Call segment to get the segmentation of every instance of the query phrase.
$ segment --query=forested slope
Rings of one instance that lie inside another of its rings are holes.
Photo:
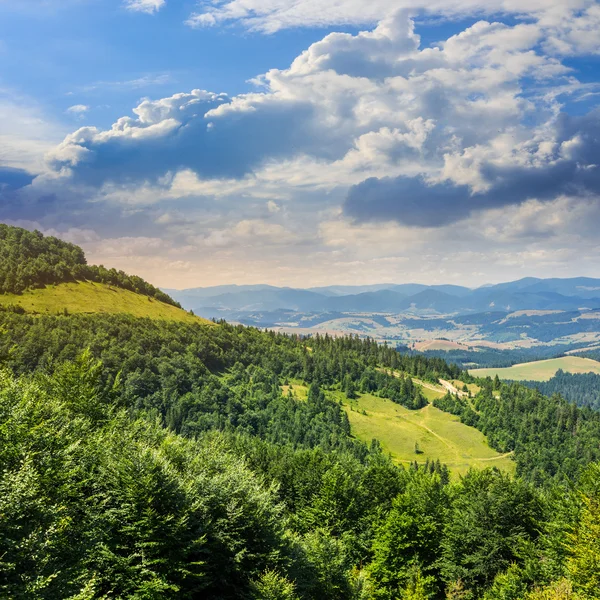
[[[547,396],[558,394],[581,407],[587,406],[595,410],[600,411],[600,375],[593,373],[583,373],[573,374],[560,370],[548,381],[543,382],[529,381],[520,382],[528,387],[537,389],[543,394]]]
[[[569,576],[561,585],[584,587],[585,557],[564,551],[563,541],[577,532],[578,519],[595,519],[579,496],[561,490],[557,482],[577,478],[596,454],[599,438],[595,414],[561,403],[542,410],[546,398],[522,386],[503,386],[501,391],[485,388],[475,400],[477,423],[498,447],[513,448],[522,478],[515,480],[494,470],[474,471],[458,482],[450,484],[447,472],[440,464],[406,470],[393,465],[374,442],[369,447],[353,438],[343,408],[321,391],[328,388],[379,394],[416,410],[425,402],[417,387],[386,372],[385,368],[431,380],[461,375],[440,361],[399,355],[393,350],[365,340],[320,338],[303,340],[225,324],[214,326],[168,323],[122,316],[81,315],[38,317],[0,312],[0,356],[6,370],[2,382],[2,497],[6,499],[0,514],[0,590],[9,597],[38,598],[188,598],[414,598],[475,597],[498,598],[498,589],[518,589],[521,599],[536,587]],[[305,402],[282,395],[280,386],[290,377],[312,384]],[[536,423],[545,415],[537,438],[516,427],[521,420]],[[597,470],[587,476],[597,483]]]

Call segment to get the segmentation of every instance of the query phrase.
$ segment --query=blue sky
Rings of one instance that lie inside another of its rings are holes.
[[[297,286],[410,281],[475,285],[529,275],[600,275],[597,236],[600,219],[600,111],[600,7],[595,0],[370,0],[334,0],[326,6],[311,0],[82,0],[0,0],[0,219],[57,235],[83,245],[92,261],[117,266],[167,287],[259,282]]]

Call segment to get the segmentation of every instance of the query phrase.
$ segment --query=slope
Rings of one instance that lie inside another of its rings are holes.
[[[197,322],[209,323],[209,322],[170,304],[121,288],[101,283],[89,282],[74,282],[48,286],[42,289],[29,290],[21,294],[0,294],[0,307],[18,307],[19,312],[42,314],[85,313],[128,314],[137,317],[142,317],[192,323]]]
[[[431,404],[417,411],[409,410],[389,400],[366,394],[356,400],[344,402],[353,433],[365,442],[375,438],[379,440],[385,452],[389,452],[395,461],[404,464],[416,461],[420,463],[439,460],[448,466],[453,476],[463,475],[472,467],[478,468],[495,467],[514,474],[516,464],[511,458],[512,453],[501,454],[490,448],[484,435],[479,431],[460,422],[459,418],[436,408]]]

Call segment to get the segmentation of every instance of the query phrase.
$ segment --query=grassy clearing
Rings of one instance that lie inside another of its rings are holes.
[[[442,386],[422,381],[416,378],[413,378],[413,382],[420,387],[423,395],[428,401],[432,402],[445,396],[447,392]]]
[[[478,385],[471,383],[470,384],[466,384],[469,391],[472,395],[475,395],[480,392],[481,388]],[[462,391],[465,384],[465,383],[459,380],[453,380],[449,382],[452,383],[458,390]]]
[[[448,465],[454,477],[466,473],[471,467],[480,468],[495,466],[505,471],[515,473],[515,464],[509,455],[501,455],[488,446],[485,436],[474,428],[462,424],[458,417],[448,414],[430,405],[418,411],[411,411],[389,400],[368,394],[361,395],[358,399],[348,400],[341,391],[328,391],[328,396],[342,403],[348,415],[353,435],[367,443],[375,438],[380,442],[384,451],[390,454],[397,463],[408,464],[415,461],[423,463],[427,460],[439,460]],[[299,381],[293,381],[281,388],[286,395],[289,389],[300,400],[306,400],[308,387]],[[420,454],[415,454],[415,443],[418,444]],[[438,392],[439,397],[446,392]]]
[[[439,460],[448,465],[454,476],[466,473],[470,467],[484,468],[490,466],[495,466],[505,471],[514,472],[515,464],[509,456],[500,454],[488,446],[485,436],[477,430],[461,423],[459,419],[430,405],[418,411],[411,411],[388,400],[369,395],[364,395],[355,401],[343,400],[351,425],[353,434],[367,443],[374,438],[380,441],[384,450],[390,453],[395,461],[406,464],[416,460],[421,463],[427,460]],[[415,454],[415,442],[421,453]]]
[[[42,314],[60,314],[66,310],[70,313],[124,313],[139,317],[144,317],[174,321],[210,323],[208,321],[194,316],[178,308],[123,289],[98,283],[86,282],[67,283],[29,291],[19,295],[0,295],[0,305],[21,306],[27,313]]]
[[[500,379],[520,381],[547,381],[553,377],[559,369],[571,373],[586,373],[591,372],[600,374],[600,362],[585,358],[574,356],[568,356],[559,358],[520,364],[507,368],[492,369],[491,368],[470,370],[471,375],[478,377],[485,377],[489,376],[493,378],[497,374]]]
[[[300,380],[290,380],[288,385],[281,385],[283,395],[287,396],[290,391],[294,397],[301,401],[306,401],[308,394],[308,386],[304,385]]]

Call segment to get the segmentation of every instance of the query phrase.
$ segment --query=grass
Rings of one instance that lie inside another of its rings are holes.
[[[422,384],[417,381],[414,382],[421,387],[421,392],[426,399],[431,402],[434,400],[442,398],[446,395],[446,391],[441,388],[435,390],[438,386]]]
[[[482,468],[494,466],[514,474],[515,464],[509,455],[501,455],[488,446],[485,436],[477,430],[461,423],[459,418],[444,412],[431,405],[417,411],[411,411],[388,400],[367,394],[352,402],[344,398],[343,403],[349,418],[353,434],[367,443],[374,438],[379,440],[384,450],[389,453],[396,462],[406,464],[416,461],[422,463],[428,460],[439,460],[443,463],[447,464],[454,476],[466,473],[471,467]],[[420,454],[415,454],[415,442],[419,446]]]
[[[493,378],[498,375],[499,379],[521,381],[547,381],[551,379],[559,369],[571,373],[586,373],[591,372],[600,374],[600,362],[585,358],[574,356],[566,356],[560,358],[519,364],[508,368],[499,368],[495,369],[491,368],[470,370],[470,374],[476,377],[485,377],[489,376]]]
[[[130,291],[100,283],[84,282],[77,283],[66,283],[25,292],[21,295],[0,295],[0,305],[9,306],[21,306],[27,313],[42,314],[62,314],[66,310],[70,313],[124,313],[139,317],[145,317],[160,320],[210,323],[178,308]]]
[[[481,388],[478,385],[471,383],[466,384],[467,388],[472,395],[475,395],[480,392]],[[451,380],[450,383],[452,383],[458,390],[463,391],[463,386],[464,388],[465,383],[459,380]]]
[[[461,423],[458,417],[448,414],[430,405],[418,411],[411,411],[389,400],[368,394],[361,395],[357,400],[348,400],[341,391],[328,391],[328,396],[342,403],[350,421],[352,434],[368,444],[375,438],[381,443],[384,452],[389,453],[396,463],[407,464],[416,461],[423,464],[426,460],[439,460],[450,468],[453,477],[464,474],[471,468],[482,468],[494,466],[513,474],[516,466],[509,455],[501,455],[488,446],[485,436],[477,430]],[[291,389],[293,395],[301,401],[306,399],[308,388],[303,382],[294,380],[282,388],[285,395]],[[415,454],[415,442],[418,446],[421,453]],[[437,397],[441,397],[445,392],[440,392]]]
[[[308,387],[299,380],[291,380],[288,385],[281,385],[283,395],[287,396],[290,391],[294,397],[301,401],[306,401],[308,394]]]

